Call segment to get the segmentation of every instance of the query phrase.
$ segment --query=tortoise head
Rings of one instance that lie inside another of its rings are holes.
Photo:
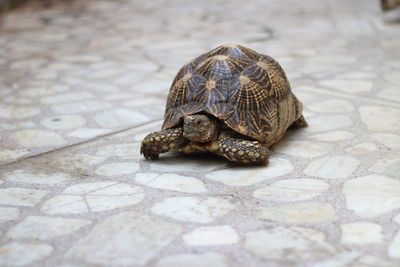
[[[208,142],[217,139],[218,131],[218,121],[210,116],[205,115],[201,114],[197,114],[184,117],[183,130],[183,136],[188,139],[194,142]]]

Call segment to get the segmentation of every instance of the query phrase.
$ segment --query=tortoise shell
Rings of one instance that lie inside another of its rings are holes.
[[[210,114],[222,121],[230,128],[239,133],[264,143],[272,142],[280,137],[293,122],[301,116],[301,104],[291,92],[289,83],[283,70],[279,64],[269,56],[263,55],[240,45],[229,44],[220,46],[194,59],[182,67],[176,76],[171,86],[167,101],[163,130],[173,128],[181,124],[184,116],[200,113]]]

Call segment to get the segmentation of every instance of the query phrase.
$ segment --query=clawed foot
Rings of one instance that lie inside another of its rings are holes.
[[[183,132],[182,128],[176,128],[172,129],[164,130],[157,132],[153,132],[146,136],[142,142],[141,147],[140,153],[147,159],[155,160],[159,158],[159,154],[162,153],[175,150],[185,144],[188,140],[182,136],[182,132]]]
[[[233,162],[242,163],[249,163],[268,164],[268,158],[270,154],[269,150],[265,147],[258,141],[252,141],[234,138],[234,137],[228,134],[222,134],[218,141],[218,154],[223,156]]]

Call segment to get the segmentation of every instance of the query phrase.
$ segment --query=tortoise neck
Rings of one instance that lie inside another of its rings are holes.
[[[203,143],[212,141],[218,138],[219,131],[218,120],[210,115],[199,114],[184,116],[183,135],[184,137],[194,142],[201,142]]]

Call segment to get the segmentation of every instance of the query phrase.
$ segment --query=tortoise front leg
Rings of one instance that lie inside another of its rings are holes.
[[[224,132],[222,132],[218,140],[218,148],[215,153],[224,157],[231,161],[239,163],[255,163],[268,164],[268,158],[270,154],[269,150],[265,147],[258,141],[250,141],[236,138],[231,134]]]
[[[151,133],[144,138],[141,145],[141,149],[140,153],[143,154],[146,159],[154,159],[152,160],[158,159],[160,153],[176,150],[181,147],[188,142],[188,139],[184,138],[182,134],[184,130],[181,128],[175,128],[173,129],[163,130],[156,132]]]

